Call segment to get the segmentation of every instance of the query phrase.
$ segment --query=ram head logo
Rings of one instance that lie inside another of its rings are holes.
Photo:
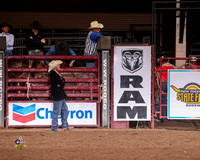
[[[122,65],[123,69],[124,69],[129,72],[132,73],[136,72],[137,71],[142,68],[143,62],[143,50],[135,49],[129,49],[127,50],[122,50]]]

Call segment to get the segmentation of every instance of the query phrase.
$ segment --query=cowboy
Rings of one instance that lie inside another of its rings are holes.
[[[99,21],[94,21],[90,23],[90,28],[89,26],[90,32],[88,34],[86,41],[85,49],[84,50],[84,55],[98,55],[97,50],[97,46],[98,38],[101,36],[103,36],[100,32],[103,27],[104,27],[103,24],[99,23],[97,22]],[[87,61],[86,63],[86,67],[89,68],[93,68],[95,67],[95,63],[93,62]]]
[[[29,56],[30,55],[43,55],[44,43],[45,45],[46,41],[43,36],[39,31],[39,30],[41,27],[41,26],[38,21],[33,21],[32,25],[31,23],[30,25],[31,29],[31,32],[26,35],[26,42]]]
[[[39,31],[40,28],[41,30],[41,26],[38,21],[33,21],[31,25],[30,23],[31,31],[31,32],[26,35],[26,43],[28,51],[28,55],[43,55],[44,43],[45,45],[46,41],[43,36]],[[38,69],[39,68],[41,67],[39,66],[44,66],[45,62],[42,60],[38,61],[40,60],[33,61],[35,60],[30,60],[29,63],[29,68],[32,68],[34,62]],[[29,73],[28,78],[30,75]],[[35,75],[34,76],[35,78]]]
[[[195,57],[191,57],[191,65],[186,67],[186,69],[200,69],[200,68],[197,63],[197,60],[199,60]]]
[[[76,53],[70,48],[69,47],[67,42],[63,41],[58,41],[54,44],[56,45],[52,45],[48,52],[47,51],[46,55],[66,55],[70,54],[72,55],[76,55]],[[75,60],[70,60],[72,61],[67,61],[67,62],[69,66],[69,67],[73,67],[73,62],[74,64]],[[46,64],[49,65],[49,60],[45,60]]]
[[[156,67],[157,71],[160,71],[160,67],[162,71],[163,70],[164,71],[158,72],[157,79],[159,82],[160,80],[160,74],[162,74],[161,78],[163,82],[167,83],[168,77],[168,71],[166,70],[172,69],[176,69],[176,68],[173,64],[169,63],[167,59],[163,59],[162,63],[163,61],[162,65],[160,65]],[[161,57],[164,58],[164,56]]]
[[[10,33],[9,34],[10,25],[6,23],[2,23],[4,24],[1,24],[2,33],[0,33],[0,36],[5,36],[6,38],[6,49],[4,53],[6,54],[4,55],[13,55],[13,51],[12,53],[13,49],[14,41],[14,35]]]
[[[63,130],[67,130],[68,128],[67,116],[68,112],[68,108],[66,104],[65,100],[67,97],[67,96],[64,90],[65,80],[60,73],[60,67],[63,62],[60,60],[54,60],[49,63],[49,68],[48,72],[50,72],[50,76],[51,92],[51,98],[53,101],[53,106],[52,123],[51,130],[53,131],[57,131],[58,129],[58,117],[61,113],[62,128]]]

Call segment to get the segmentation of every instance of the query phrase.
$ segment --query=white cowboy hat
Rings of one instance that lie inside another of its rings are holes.
[[[97,22],[99,21],[93,21],[90,23],[90,27],[88,29],[100,28],[101,30],[104,26],[104,25],[100,23]]]
[[[63,63],[61,60],[53,60],[49,63],[49,67],[48,72],[49,72],[55,68],[59,65]]]

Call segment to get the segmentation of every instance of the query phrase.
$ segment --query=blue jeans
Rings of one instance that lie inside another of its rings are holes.
[[[160,109],[160,99],[158,96],[155,100],[155,104],[154,111],[159,111]],[[162,116],[167,116],[167,107],[162,106]],[[167,93],[167,83],[162,83],[162,91],[165,93]],[[162,102],[161,100],[162,104],[167,104],[167,95],[162,95]],[[166,118],[163,118],[163,121],[166,121]]]
[[[5,55],[13,55],[12,50],[7,50],[3,53],[5,53]]]
[[[154,111],[159,111],[160,110],[159,103],[160,105],[159,101],[161,101],[159,99],[161,98],[157,97],[155,99],[155,104]]]
[[[95,62],[86,62],[86,68],[95,68]]]
[[[65,129],[69,128],[68,127],[67,117],[68,113],[68,108],[66,104],[65,99],[58,101],[53,101],[53,107],[52,120],[52,124],[51,129],[52,131],[56,131],[58,128],[58,116],[61,115],[62,128]]]
[[[29,50],[28,53],[28,55],[43,55],[43,51],[39,50]],[[31,60],[32,62],[31,61],[31,66],[29,67],[32,67],[32,64],[33,62],[36,63],[36,67],[40,62],[40,60]]]
[[[93,60],[93,63],[90,59],[90,62],[88,59],[86,62],[86,68],[95,68],[95,62]],[[91,54],[85,53],[83,54],[85,55],[89,55]],[[97,53],[93,55],[99,55]]]

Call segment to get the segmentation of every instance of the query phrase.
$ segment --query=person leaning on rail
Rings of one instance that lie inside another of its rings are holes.
[[[97,22],[99,21],[94,21],[90,23],[90,28],[89,26],[90,31],[87,36],[86,43],[84,51],[84,55],[98,55],[97,50],[97,46],[98,38],[101,36],[103,36],[100,32],[103,27],[104,27],[103,24],[99,23]],[[92,61],[87,61],[86,63],[86,67],[89,68],[93,68],[95,67],[95,63]]]
[[[28,55],[43,55],[44,46],[46,42],[46,40],[44,38],[43,34],[39,31],[41,28],[41,26],[38,21],[33,21],[31,25],[30,23],[31,30],[30,32],[26,34],[26,46],[28,51]],[[36,66],[44,64],[44,61],[40,61],[40,63],[39,65],[38,63],[39,61],[34,61],[36,62]],[[33,60],[30,60],[29,64],[29,68],[32,68],[33,62]]]
[[[48,52],[47,51],[46,55],[70,55],[68,54],[72,55],[76,55],[76,53],[70,48],[69,47],[68,43],[64,41],[58,41],[54,44],[56,45],[52,45]],[[73,67],[73,65],[75,61],[76,60],[67,60],[66,62],[69,67]],[[49,67],[49,60],[45,60],[46,63]]]
[[[43,55],[44,45],[46,43],[46,39],[45,41],[43,34],[39,31],[41,28],[41,26],[38,21],[33,21],[31,25],[30,23],[31,30],[30,32],[26,34],[26,44],[28,51],[28,55]]]

